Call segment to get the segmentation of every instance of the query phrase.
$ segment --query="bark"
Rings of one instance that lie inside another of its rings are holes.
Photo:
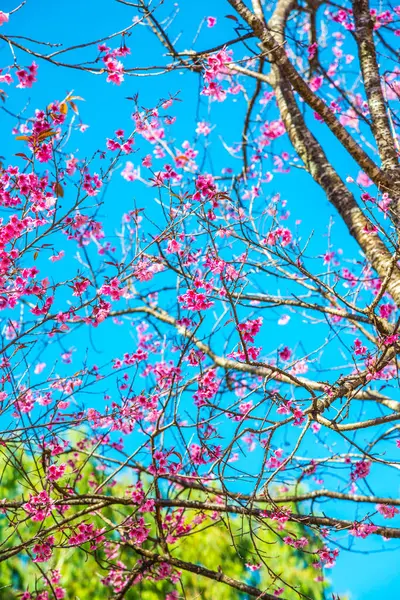
[[[399,164],[395,143],[390,124],[382,89],[375,45],[373,37],[373,20],[370,14],[369,0],[353,0],[353,7],[358,53],[368,105],[372,121],[372,129],[377,146],[383,169],[388,170],[394,169],[398,170]]]
[[[376,184],[393,190],[396,186],[392,176],[383,171],[372,161],[347,132],[323,101],[315,95],[288,60],[284,47],[285,42],[284,33],[286,22],[295,5],[293,0],[280,0],[266,28],[259,20],[240,0],[229,0],[230,3],[246,21],[260,39],[262,48],[266,53],[272,65],[272,77],[254,73],[254,77],[262,79],[273,86],[281,116],[292,144],[308,171],[314,179],[324,190],[329,200],[341,215],[348,229],[381,279],[388,279],[387,289],[398,306],[400,306],[400,271],[389,250],[377,234],[371,234],[372,225],[328,159],[321,145],[307,126],[294,95],[295,89],[309,106],[318,112],[342,144]],[[240,72],[251,73],[244,69],[235,67]]]

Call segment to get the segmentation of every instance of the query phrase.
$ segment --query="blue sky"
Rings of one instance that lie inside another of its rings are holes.
[[[242,107],[240,102],[229,101],[213,107],[209,117],[206,99],[198,103],[199,95],[198,77],[187,72],[179,71],[160,77],[128,77],[121,87],[106,84],[104,77],[54,66],[38,59],[39,68],[38,81],[31,90],[6,90],[10,97],[5,106],[16,113],[28,104],[26,115],[56,99],[61,99],[72,90],[86,101],[80,104],[81,120],[91,126],[84,134],[75,134],[69,149],[81,157],[88,156],[97,148],[104,148],[105,137],[111,137],[117,128],[130,129],[132,104],[127,98],[139,93],[140,105],[151,107],[158,103],[160,97],[166,98],[179,92],[182,102],[173,106],[178,121],[174,128],[177,144],[193,138],[197,112],[218,126],[213,135],[211,152],[216,169],[228,164],[219,136],[229,145],[240,140]],[[12,16],[1,32],[20,35],[70,46],[103,37],[128,26],[132,21],[134,9],[110,0],[58,3],[47,0],[28,0],[27,5],[18,13]],[[384,542],[371,538],[356,547],[361,553],[343,551],[332,574],[335,593],[350,592],[354,600],[374,600],[378,597],[394,600],[398,597],[400,574],[397,567],[397,541]],[[358,257],[356,248],[328,201],[309,177],[300,169],[288,177],[278,176],[269,184],[271,195],[278,191],[288,199],[293,218],[301,219],[304,235],[314,234],[314,245],[321,253],[326,246],[326,233],[330,217],[335,221],[335,242],[350,256]],[[197,49],[209,47],[235,37],[234,22],[224,16],[230,12],[227,2],[194,2],[187,0],[179,3],[179,48],[188,48],[204,16],[217,16],[218,24],[211,31],[203,27],[198,38]],[[121,213],[133,206],[133,199],[140,206],[147,206],[154,201],[152,191],[146,193],[142,187],[126,182],[117,174],[107,192],[107,200],[111,199],[102,212],[109,236],[119,226]],[[127,41],[132,53],[126,65],[163,65],[162,47],[140,27],[135,27]],[[13,154],[22,150],[9,131],[16,123],[12,117],[2,113],[0,131],[3,144],[0,153],[10,160]],[[331,155],[335,155],[336,166],[344,174],[357,172],[347,156],[338,154],[338,146],[325,131],[323,138]],[[113,356],[123,344],[129,344],[130,332],[120,327],[118,337],[113,336],[108,339],[108,350]],[[292,333],[271,324],[268,336],[279,337],[283,344]],[[315,332],[299,318],[299,325],[305,346]],[[3,43],[0,47],[1,66],[9,65],[12,60],[8,47]],[[82,56],[94,56],[95,46],[84,55],[80,52],[63,55],[65,61],[82,60]],[[78,357],[85,354],[88,342],[74,337]],[[31,57],[18,50],[17,56],[20,66],[31,64]],[[1,10],[10,12],[15,6],[14,2],[3,0]],[[101,337],[108,334],[104,330],[92,333],[95,347],[97,338],[101,346]],[[174,3],[167,2],[163,13],[174,11]],[[380,550],[374,554],[363,553],[366,548]],[[330,502],[330,514],[334,514],[335,508]],[[376,480],[376,484],[384,491],[385,486]],[[139,150],[136,162],[142,157]]]

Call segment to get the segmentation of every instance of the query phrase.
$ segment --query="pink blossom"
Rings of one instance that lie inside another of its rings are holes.
[[[390,318],[393,313],[395,312],[396,308],[392,303],[385,303],[387,304],[382,304],[379,308],[379,312],[381,317],[386,319]]]
[[[283,247],[288,246],[292,241],[292,234],[290,230],[286,228],[280,227],[276,229],[269,232],[266,239],[263,241],[268,245],[274,245],[280,242]]]
[[[120,150],[121,148],[121,144],[115,140],[107,139],[106,142],[106,148],[112,151]]]
[[[82,280],[75,282],[74,286],[73,287],[74,290],[73,295],[76,296],[82,296],[91,283],[88,279],[82,279]]]
[[[282,465],[283,461],[281,460],[282,454],[283,453],[282,449],[278,448],[278,449],[274,451],[272,456],[266,461],[266,464],[267,468],[272,469],[276,469],[280,467]]]
[[[359,185],[363,187],[368,187],[373,185],[373,183],[371,180],[364,172],[360,171],[357,177],[357,180],[356,180]]]
[[[295,426],[299,426],[303,424],[306,418],[303,411],[298,407],[297,407],[293,409],[294,423]]]
[[[262,135],[269,140],[274,140],[284,135],[286,131],[283,121],[279,119],[280,120],[276,120],[264,123],[262,127]]]
[[[40,374],[45,368],[46,367],[46,363],[42,362],[41,363],[37,363],[35,367],[34,372],[36,375]]]
[[[135,181],[139,176],[139,170],[134,168],[133,162],[127,161],[124,168],[121,172],[121,176],[127,181]]]
[[[181,303],[183,308],[190,310],[205,310],[211,307],[214,303],[208,299],[206,295],[202,293],[198,293],[193,290],[188,290],[186,293],[178,297],[178,301]]]
[[[278,321],[278,325],[282,325],[281,326],[285,325],[289,322],[290,318],[290,316],[286,314],[280,317]]]
[[[294,401],[290,400],[286,402],[282,402],[282,403],[278,408],[276,412],[279,414],[286,415],[290,415],[291,413],[291,406],[293,402]]]
[[[318,44],[314,42],[307,48],[308,56],[309,60],[311,60],[316,54],[318,48]]]
[[[292,352],[289,347],[285,346],[283,349],[278,352],[279,356],[282,361],[289,361],[292,355]]]
[[[1,26],[5,23],[9,21],[9,13],[6,13],[2,11],[0,11],[0,26]]]
[[[209,55],[206,60],[205,73],[205,78],[207,82],[210,82],[218,76],[221,75],[229,74],[229,70],[224,66],[232,62],[232,50],[221,49],[217,53]]]
[[[260,513],[260,517],[269,518],[274,521],[277,521],[279,530],[283,530],[287,522],[290,518],[292,513],[290,509],[284,506],[274,509],[272,513],[266,512]]]
[[[10,73],[9,72],[4,74],[2,74],[2,69],[0,69],[0,83],[5,83],[8,85],[10,85],[13,81],[13,79]]]
[[[126,287],[121,287],[121,284],[118,278],[114,277],[106,284],[102,285],[98,292],[98,293],[106,296],[110,296],[112,300],[118,300],[123,297],[126,291]]]
[[[22,506],[31,516],[32,521],[42,521],[48,517],[54,509],[54,502],[49,496],[45,489],[35,496],[30,496],[30,500]]]
[[[152,166],[152,156],[149,154],[142,159],[142,164],[143,166],[148,168]]]
[[[286,544],[291,546],[297,549],[301,549],[307,546],[308,545],[308,541],[304,536],[298,539],[296,539],[290,536],[287,536],[283,538],[283,540]]]
[[[318,554],[321,561],[314,566],[320,567],[331,568],[335,565],[336,559],[339,554],[339,549],[334,549],[332,550],[326,546],[318,550]]]
[[[57,480],[63,476],[66,468],[66,464],[56,465],[53,464],[48,467],[47,472],[47,477],[50,481],[54,481]]]
[[[391,506],[382,504],[377,504],[376,507],[377,511],[386,519],[390,519],[394,518],[396,514],[400,512],[395,506]]]
[[[65,252],[62,250],[55,255],[50,256],[49,259],[52,262],[56,262],[60,260],[65,256]]]
[[[103,184],[98,174],[96,173],[92,176],[87,172],[84,177],[84,182],[82,186],[83,188],[89,196],[96,196]]]
[[[399,338],[399,334],[395,333],[397,334],[388,335],[390,336],[385,337],[383,341],[384,345],[389,346],[394,345],[398,342]]]
[[[353,482],[359,479],[364,479],[369,475],[371,464],[368,460],[361,460],[355,463],[353,472],[351,474],[351,479]]]
[[[167,253],[171,254],[175,253],[179,253],[182,247],[182,246],[177,240],[173,239],[174,240],[169,240],[168,245],[166,251]]]
[[[72,361],[72,352],[70,351],[68,352],[66,352],[61,355],[62,362],[66,364],[70,364]]]
[[[51,143],[44,143],[36,150],[35,151],[35,155],[38,160],[43,163],[48,162],[52,159],[53,155],[53,147]]]
[[[358,132],[359,130],[359,122],[357,114],[353,108],[349,108],[349,109],[340,115],[339,119],[340,123],[344,126],[348,126],[352,128],[356,131]]]
[[[350,531],[351,535],[352,535],[356,537],[365,538],[376,531],[379,528],[371,523],[357,523],[356,521]]]
[[[247,568],[251,571],[258,571],[262,566],[262,564],[260,563],[255,564],[249,563],[245,563],[246,568]]]
[[[208,460],[207,452],[205,448],[203,448],[197,444],[192,444],[189,449],[190,457],[193,464],[198,465],[207,464]]]
[[[253,320],[249,320],[245,322],[238,325],[238,330],[241,332],[243,340],[248,342],[253,343],[256,335],[260,330],[263,321],[262,317]]]
[[[208,85],[202,89],[201,94],[209,97],[218,101],[219,102],[223,102],[227,96],[221,85],[213,81],[211,81]]]
[[[317,76],[312,78],[309,84],[311,90],[315,92],[322,87],[323,83],[323,77],[321,76]]]
[[[204,121],[200,121],[202,122],[198,122],[196,130],[195,130],[197,134],[206,136],[210,134],[211,130],[209,123],[208,123]]]
[[[216,377],[216,373],[215,369],[210,369],[203,375],[198,376],[198,388],[197,392],[193,396],[196,406],[202,406],[207,404],[216,394],[220,385],[220,381]]]
[[[354,341],[354,351],[355,355],[364,355],[367,353],[367,349],[358,338]]]
[[[124,68],[122,63],[109,55],[103,59],[107,70],[108,75],[106,81],[111,82],[119,86],[124,80]]]
[[[16,73],[19,83],[16,88],[31,88],[33,84],[37,80],[36,78],[38,69],[38,65],[33,61],[32,64],[27,70],[18,70]]]
[[[52,554],[52,549],[55,540],[53,536],[49,536],[46,540],[35,544],[32,549],[33,553],[37,556],[32,560],[37,563],[42,562],[47,562],[51,558]]]

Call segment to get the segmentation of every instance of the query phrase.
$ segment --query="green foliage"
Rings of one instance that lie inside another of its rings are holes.
[[[282,542],[276,532],[261,524],[238,516],[229,518],[225,516],[214,521],[208,518],[170,546],[172,556],[195,565],[201,565],[215,571],[221,571],[230,577],[273,593],[276,588],[285,587],[284,600],[294,600],[300,597],[298,592],[313,600],[323,600],[325,584],[315,582],[316,570],[310,565],[315,559],[315,555],[297,551]],[[43,572],[58,568],[61,573],[61,584],[68,592],[68,600],[105,600],[112,597],[112,589],[100,582],[107,574],[107,563],[103,552],[88,553],[84,548],[55,548],[52,559],[47,563],[34,564],[27,553],[22,553],[0,563],[0,600],[15,600],[21,591],[43,589]],[[180,583],[177,587],[180,596],[188,600],[248,600],[246,596],[221,583],[183,570]],[[0,485],[0,498],[28,498],[27,488],[37,485],[40,479],[40,468],[32,464],[27,468],[29,461],[24,457],[25,478],[15,477],[16,469],[21,460],[3,469]],[[19,525],[20,539],[16,534],[12,523],[4,514],[0,519],[0,539],[9,547],[31,538],[44,525],[25,518]],[[165,581],[157,582],[144,579],[142,583],[131,588],[125,596],[126,600],[163,600],[174,588],[172,584]],[[132,513],[132,507],[121,506],[103,509],[102,516],[117,524]],[[79,489],[90,492],[89,480],[102,477],[90,462],[83,469]],[[139,558],[131,548],[125,546],[120,555],[111,561],[122,560],[131,570]],[[124,497],[127,487],[133,482],[120,480],[106,491],[116,497]],[[99,516],[90,515],[83,520],[94,523],[96,527],[104,527],[106,521]],[[151,527],[150,539],[156,537],[156,525],[151,515],[145,514],[145,520]],[[302,526],[294,523],[290,528],[291,534],[300,537],[304,534]],[[191,523],[198,513],[192,510],[185,510],[185,523]],[[260,569],[253,572],[246,567],[246,563],[256,564],[264,561]],[[143,547],[153,551],[161,551],[149,539]],[[190,492],[190,501],[202,498],[200,492]],[[83,508],[78,506],[70,509],[68,515]],[[49,517],[44,524],[54,524],[53,517]],[[187,492],[180,496],[181,500],[189,497]]]

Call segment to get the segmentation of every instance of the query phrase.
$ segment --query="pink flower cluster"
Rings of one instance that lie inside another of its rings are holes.
[[[2,11],[0,11],[0,26],[1,26],[5,23],[9,21],[9,13],[6,13]]]
[[[224,101],[226,98],[226,91],[214,80],[229,76],[230,72],[226,65],[232,62],[232,51],[230,50],[221,49],[220,51],[207,57],[204,76],[207,84],[201,92],[201,94],[207,96],[220,102]],[[233,92],[232,88],[230,91]]]
[[[195,523],[193,523],[194,519],[193,518],[192,524],[184,522],[185,510],[182,508],[180,508],[167,515],[166,516],[162,524],[162,525],[167,543],[173,544],[181,537],[188,534],[192,529]],[[203,520],[197,517],[196,521],[200,521]]]
[[[279,120],[274,120],[264,123],[261,129],[261,133],[262,137],[259,142],[262,146],[266,146],[270,144],[270,141],[274,140],[284,135],[286,131],[284,124],[282,120],[278,119]]]
[[[51,481],[55,481],[59,479],[64,475],[66,467],[66,465],[64,464],[57,465],[53,464],[48,467],[47,472],[47,478]]]
[[[300,538],[296,539],[290,536],[285,536],[283,539],[284,543],[292,547],[297,549],[301,549],[305,548],[308,544],[308,540],[304,536]]]
[[[214,302],[208,299],[208,297],[203,293],[199,293],[193,290],[188,290],[187,292],[178,297],[178,301],[182,304],[182,308],[194,311],[198,311],[205,310],[213,306]]]
[[[195,401],[195,405],[199,407],[206,405],[214,397],[218,390],[220,382],[216,377],[216,373],[215,369],[209,369],[206,373],[198,376],[198,389],[193,397]]]
[[[294,418],[294,425],[299,426],[303,424],[306,418],[302,409],[292,400],[287,400],[289,401],[282,402],[280,406],[277,408],[277,414],[288,415],[292,414]]]
[[[105,540],[105,538],[103,534],[105,529],[95,529],[93,524],[80,523],[77,527],[73,535],[70,536],[69,540],[69,544],[74,546],[78,546],[88,541],[92,542],[91,543],[90,548],[92,550],[98,548],[99,544]]]
[[[226,66],[228,64],[232,62],[232,50],[221,49],[216,53],[208,56],[206,61],[204,78],[208,83],[222,75],[226,75],[230,73]]]
[[[238,329],[241,333],[243,338],[246,342],[254,343],[254,339],[258,332],[260,331],[263,321],[262,317],[252,320],[248,320],[238,325]]]
[[[52,554],[52,549],[55,540],[54,536],[49,536],[46,540],[38,543],[34,545],[32,549],[35,557],[32,561],[38,563],[41,562],[46,562],[51,558]]]
[[[367,349],[358,338],[354,341],[354,351],[355,355],[361,356],[366,354],[367,353]]]
[[[124,136],[124,130],[118,130],[114,133],[118,139],[117,140],[107,139],[106,144],[107,149],[114,151],[119,151],[123,153],[128,154],[132,152],[132,147],[134,143],[134,137],[128,137],[125,142],[122,141]]]
[[[286,362],[290,360],[292,356],[292,352],[290,348],[286,346],[283,349],[278,352],[279,357],[282,361]]]
[[[134,352],[130,354],[126,352],[123,356],[123,359],[114,359],[114,363],[113,368],[116,369],[122,368],[124,366],[130,366],[134,365],[138,362],[148,359],[148,353],[139,348]]]
[[[260,516],[264,518],[268,518],[278,523],[278,528],[281,532],[292,515],[291,510],[287,507],[283,506],[276,508],[271,512],[265,511],[260,512]]]
[[[400,512],[395,506],[391,506],[383,504],[377,504],[376,507],[377,511],[386,519],[390,519],[394,518],[396,514]]]
[[[265,244],[270,245],[275,245],[279,243],[283,247],[288,246],[292,241],[292,234],[290,230],[282,227],[279,227],[274,230],[270,231],[264,241]]]
[[[181,464],[173,462],[169,458],[169,453],[159,450],[155,450],[152,455],[153,459],[153,464],[151,464],[149,468],[149,472],[153,474],[163,475],[168,473],[172,475],[178,473],[181,468]]]
[[[120,48],[112,50],[104,44],[100,44],[98,47],[100,52],[103,53],[102,60],[105,66],[107,73],[107,82],[110,82],[119,85],[124,81],[124,67],[121,61],[118,59],[131,53],[124,43]]]
[[[51,499],[46,491],[42,490],[38,495],[34,496],[31,495],[29,501],[23,505],[24,510],[30,514],[32,521],[40,522],[44,520],[51,514],[55,507],[54,500]]]
[[[356,521],[350,531],[351,535],[352,535],[356,537],[365,538],[371,534],[377,531],[378,527],[371,523],[357,523]]]
[[[370,471],[371,463],[367,460],[360,460],[354,464],[354,468],[351,474],[351,481],[355,482],[356,480],[360,479],[364,479],[369,475]]]
[[[281,448],[277,448],[279,449],[274,450],[272,456],[270,456],[266,462],[266,467],[269,469],[275,469],[279,468],[282,464],[283,462],[282,458],[283,454],[283,450]]]
[[[99,192],[100,188],[104,185],[98,174],[96,173],[92,176],[87,172],[84,176],[84,182],[82,186],[88,195],[89,196],[96,196]]]
[[[34,62],[32,62],[32,65],[26,69],[21,69],[16,71],[16,74],[19,81],[17,88],[31,88],[33,84],[37,81],[37,77],[38,65]]]
[[[318,550],[319,562],[313,564],[314,567],[319,568],[325,567],[326,568],[330,568],[334,567],[337,558],[339,554],[339,549],[331,549],[325,546]]]
[[[106,296],[110,296],[112,300],[116,301],[120,299],[125,294],[127,287],[120,287],[121,284],[119,280],[120,279],[113,277],[108,284],[103,284],[98,291],[98,293]]]

